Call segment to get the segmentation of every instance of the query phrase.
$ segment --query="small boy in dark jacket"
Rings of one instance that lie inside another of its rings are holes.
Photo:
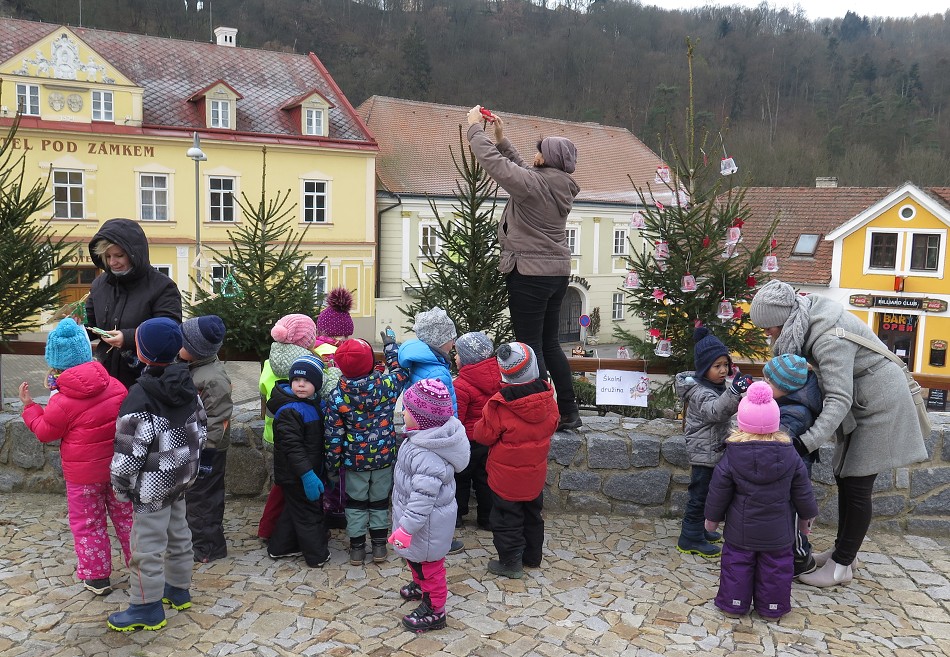
[[[720,585],[714,604],[729,615],[745,615],[753,605],[759,615],[768,619],[779,619],[791,610],[790,594],[793,575],[793,545],[797,512],[799,530],[807,532],[818,509],[805,466],[793,448],[791,439],[779,430],[780,415],[769,385],[763,381],[750,384],[747,395],[738,406],[738,429],[726,439],[724,455],[715,468],[705,505],[705,530],[716,531],[720,522],[726,521],[722,553]]]
[[[195,562],[207,563],[227,556],[227,546],[223,529],[223,521],[225,502],[225,470],[230,437],[229,425],[233,409],[232,384],[223,364],[217,357],[225,336],[225,324],[216,314],[189,319],[182,324],[183,345],[178,358],[187,364],[192,378],[208,417],[207,441],[201,453],[198,477],[195,483],[185,494],[188,523],[191,530]]]
[[[771,387],[780,412],[780,428],[791,438],[796,450],[803,460],[810,477],[813,465],[818,459],[818,452],[809,452],[799,437],[812,426],[817,415],[821,413],[823,405],[823,397],[816,375],[809,370],[806,360],[801,356],[793,354],[783,354],[770,359],[763,368],[764,379]],[[815,571],[816,564],[807,535],[803,532],[797,532],[795,544],[795,577]]]
[[[490,520],[494,544],[500,558],[488,562],[488,572],[514,579],[523,578],[525,566],[535,568],[541,565],[544,534],[542,511],[550,440],[561,420],[553,390],[547,382],[540,380],[537,359],[531,347],[519,341],[499,346],[496,356],[504,385],[484,406],[482,417],[474,428],[474,440],[489,447],[487,463],[488,482],[492,492],[492,508]]]
[[[207,417],[186,365],[173,362],[183,345],[181,329],[176,321],[166,318],[155,318],[143,322],[135,331],[137,357],[146,366],[119,409],[115,439],[115,452],[111,465],[111,482],[117,499],[133,501],[129,589],[130,601],[129,609],[109,615],[107,624],[112,630],[127,631],[138,629],[157,630],[166,625],[163,602],[178,610],[189,608],[193,560],[191,533],[187,523],[184,493],[196,480],[200,453],[206,441]]]
[[[459,373],[454,381],[458,410],[458,418],[462,423],[469,438],[471,456],[468,467],[455,474],[458,511],[456,527],[463,526],[463,517],[468,514],[471,494],[473,486],[477,503],[477,526],[482,529],[490,530],[490,517],[492,502],[486,467],[489,448],[472,440],[476,423],[481,419],[484,407],[489,399],[501,389],[501,375],[494,353],[494,347],[490,338],[482,332],[469,332],[456,339],[456,362]]]
[[[278,381],[272,390],[267,408],[274,414],[274,481],[281,488],[284,499],[284,507],[268,542],[268,555],[273,559],[303,555],[308,566],[321,568],[329,561],[328,534],[324,519],[323,506],[320,500],[324,490],[324,422],[319,394],[323,376],[323,361],[314,354],[297,358],[290,367],[289,381]]]

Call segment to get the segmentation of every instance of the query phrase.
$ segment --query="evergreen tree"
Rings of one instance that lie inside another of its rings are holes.
[[[54,271],[68,264],[77,247],[66,242],[68,234],[56,237],[50,228],[48,220],[34,219],[35,215],[49,206],[53,199],[46,195],[48,179],[35,182],[30,188],[25,182],[25,152],[14,151],[14,138],[18,128],[20,117],[18,113],[4,140],[0,141],[0,262],[5,263],[0,272],[0,339],[39,328],[39,312],[60,304],[60,296],[68,280],[61,276],[52,283],[48,277]]]
[[[297,232],[291,226],[296,222],[295,205],[286,205],[292,190],[288,189],[271,199],[266,199],[266,147],[263,151],[261,198],[255,205],[244,194],[238,203],[245,220],[227,233],[231,243],[226,252],[209,248],[216,263],[226,266],[226,279],[212,290],[201,286],[192,278],[196,291],[194,300],[186,303],[191,316],[215,314],[222,318],[227,328],[225,346],[240,351],[255,351],[262,362],[267,358],[271,341],[270,329],[279,318],[290,313],[301,313],[315,317],[322,301],[315,275],[306,271],[305,264],[307,253],[299,250],[307,229]]]
[[[719,158],[706,155],[715,143],[717,153],[723,140],[714,141],[707,130],[702,129],[698,138],[694,111],[692,70],[693,44],[687,41],[687,59],[689,67],[689,100],[687,104],[685,142],[669,136],[667,143],[671,156],[668,180],[664,171],[658,170],[656,183],[636,190],[643,206],[642,248],[631,248],[627,261],[629,272],[639,279],[637,288],[623,282],[627,308],[643,320],[647,332],[643,337],[621,329],[615,330],[614,336],[632,348],[631,357],[666,363],[670,373],[691,369],[693,362],[693,330],[700,325],[705,325],[722,340],[730,351],[742,358],[762,357],[766,350],[765,336],[761,330],[753,326],[738,304],[750,301],[758,284],[767,280],[768,274],[761,271],[764,257],[769,254],[777,221],[772,222],[764,238],[754,244],[744,237],[738,244],[727,245],[731,230],[751,221],[769,221],[760,217],[752,218],[745,202],[745,187],[737,183],[737,174],[721,175]],[[656,354],[658,340],[670,339],[670,355],[662,358]],[[720,304],[727,300],[735,311],[727,318],[720,318]],[[695,291],[684,291],[683,279],[687,274],[695,279]]]
[[[500,256],[497,237],[497,221],[494,217],[497,201],[497,185],[479,164],[464,141],[459,127],[459,153],[452,149],[453,163],[461,178],[456,180],[455,200],[451,217],[443,217],[433,199],[428,199],[437,221],[435,232],[441,248],[434,252],[426,250],[421,272],[413,265],[413,282],[407,282],[415,299],[410,305],[399,310],[410,320],[406,329],[411,329],[413,318],[420,312],[436,306],[442,307],[455,322],[459,334],[474,331],[483,331],[494,339],[496,344],[511,339],[512,331],[507,310],[507,293],[504,274],[498,271]]]

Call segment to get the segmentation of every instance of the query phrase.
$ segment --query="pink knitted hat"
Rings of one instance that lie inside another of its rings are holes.
[[[286,344],[293,344],[311,350],[315,345],[317,334],[316,325],[311,317],[301,314],[289,314],[280,318],[271,330],[271,336],[275,341]]]
[[[403,403],[405,408],[416,421],[421,430],[442,426],[454,415],[452,401],[450,393],[444,384],[437,379],[422,379],[411,386],[404,394]]]
[[[330,291],[326,299],[326,307],[319,315],[317,321],[317,328],[320,336],[335,337],[350,337],[354,332],[354,325],[350,313],[353,301],[351,293],[343,287],[339,287]]]
[[[740,402],[738,410],[738,429],[754,434],[766,434],[773,433],[779,430],[780,422],[780,412],[777,404],[774,400],[771,386],[763,381],[751,383],[745,396]]]

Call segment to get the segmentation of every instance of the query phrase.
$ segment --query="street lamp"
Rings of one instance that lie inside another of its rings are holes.
[[[200,287],[202,278],[201,263],[200,205],[201,200],[199,166],[200,162],[207,160],[207,157],[200,147],[200,138],[198,132],[193,132],[193,146],[186,151],[187,156],[195,161],[195,217],[196,239],[195,259],[194,264],[197,272],[196,277],[197,287]]]

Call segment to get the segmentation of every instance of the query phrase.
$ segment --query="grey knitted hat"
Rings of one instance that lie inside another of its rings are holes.
[[[756,293],[751,303],[750,316],[752,321],[757,327],[766,328],[783,326],[796,306],[796,294],[791,285],[778,280],[771,280]]]
[[[456,341],[455,346],[460,362],[462,366],[477,363],[492,357],[493,355],[494,347],[490,338],[482,332],[469,332],[458,337]]]
[[[416,316],[413,330],[419,340],[431,347],[440,348],[446,343],[455,340],[457,336],[457,332],[455,324],[442,308],[435,306],[431,310],[422,312]]]
[[[309,350],[295,344],[278,342],[274,342],[271,346],[269,357],[270,366],[275,375],[280,379],[288,379],[291,366],[295,360],[303,356],[313,354]]]
[[[577,151],[575,146],[571,140],[563,137],[545,137],[538,145],[538,149],[543,156],[545,165],[557,168],[571,175],[575,170],[577,158]]]
[[[216,315],[207,315],[188,319],[180,325],[183,336],[183,346],[195,359],[200,360],[217,354],[221,347],[226,333],[226,328],[222,319]]]
[[[501,345],[496,352],[496,357],[502,377],[502,382],[519,385],[529,383],[539,378],[539,370],[536,355],[531,347],[521,342],[514,342]]]

